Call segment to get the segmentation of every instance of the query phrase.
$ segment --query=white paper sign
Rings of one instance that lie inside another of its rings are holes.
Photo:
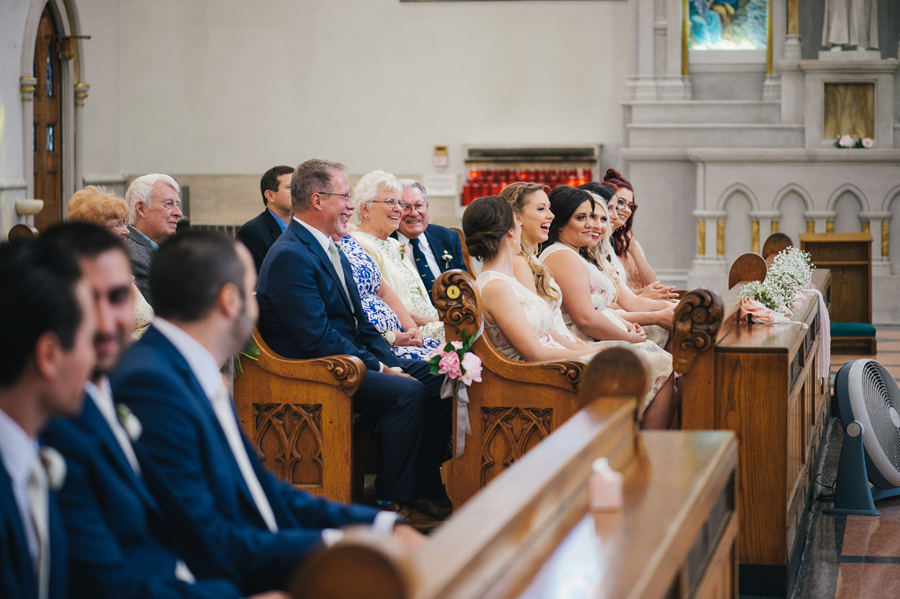
[[[423,176],[422,184],[425,186],[429,196],[455,196],[459,194],[457,181],[458,179],[457,174],[435,174]]]

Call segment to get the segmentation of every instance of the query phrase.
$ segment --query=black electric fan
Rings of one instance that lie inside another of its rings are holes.
[[[881,515],[873,503],[878,500],[900,495],[900,386],[891,374],[881,363],[871,359],[859,359],[846,362],[838,372],[835,383],[835,393],[845,434],[838,467],[834,507],[824,512],[834,515]]]

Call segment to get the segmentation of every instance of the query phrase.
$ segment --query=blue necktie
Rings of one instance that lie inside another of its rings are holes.
[[[409,242],[412,246],[413,250],[413,256],[415,260],[416,266],[425,285],[427,292],[431,293],[435,278],[428,264],[427,259],[419,245],[419,238],[414,239],[410,239]]]

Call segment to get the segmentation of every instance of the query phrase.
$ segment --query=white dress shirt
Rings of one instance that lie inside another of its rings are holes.
[[[430,270],[435,279],[440,276],[442,272],[438,264],[434,253],[428,242],[424,231],[418,238],[419,246],[425,257]],[[405,254],[405,258],[412,267],[414,272],[419,273],[418,269],[416,265],[412,247],[409,243],[409,239],[398,231],[397,236],[401,244],[407,244],[407,251]]]
[[[153,324],[176,348],[186,360],[211,404],[218,421],[225,435],[232,453],[259,512],[270,531],[277,532],[278,528],[272,508],[255,472],[243,442],[236,417],[234,413],[219,369],[214,358],[207,349],[180,328],[160,317],[156,317]]]
[[[28,481],[35,463],[39,455],[39,447],[37,441],[28,436],[23,429],[4,412],[0,409],[0,455],[5,469],[11,480],[13,493],[19,510],[29,549],[33,560],[37,560],[39,553],[39,541],[32,518],[27,488]]]
[[[128,434],[118,419],[115,406],[112,397],[108,378],[104,376],[99,382],[99,386],[94,384],[90,381],[86,382],[85,388],[89,398],[93,401],[111,430],[136,475],[141,475],[141,469]]]

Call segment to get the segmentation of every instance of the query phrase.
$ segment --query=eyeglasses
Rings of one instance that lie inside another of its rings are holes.
[[[619,196],[614,196],[614,198],[609,200],[608,206],[611,208],[622,209],[628,208],[628,209],[633,211],[637,206],[637,204],[633,202],[627,202],[623,199],[618,197]]]
[[[418,212],[422,213],[427,210],[428,206],[427,202],[423,203],[409,204],[408,203],[404,209],[408,209],[412,212]]]
[[[402,210],[406,210],[410,204],[402,200],[389,199],[387,200],[372,200],[372,203],[381,203],[385,204],[388,208],[392,209],[399,206]]]
[[[352,196],[349,193],[345,194],[340,194],[329,192],[314,192],[322,195],[326,195],[340,197],[344,199],[346,201],[352,200]]]

